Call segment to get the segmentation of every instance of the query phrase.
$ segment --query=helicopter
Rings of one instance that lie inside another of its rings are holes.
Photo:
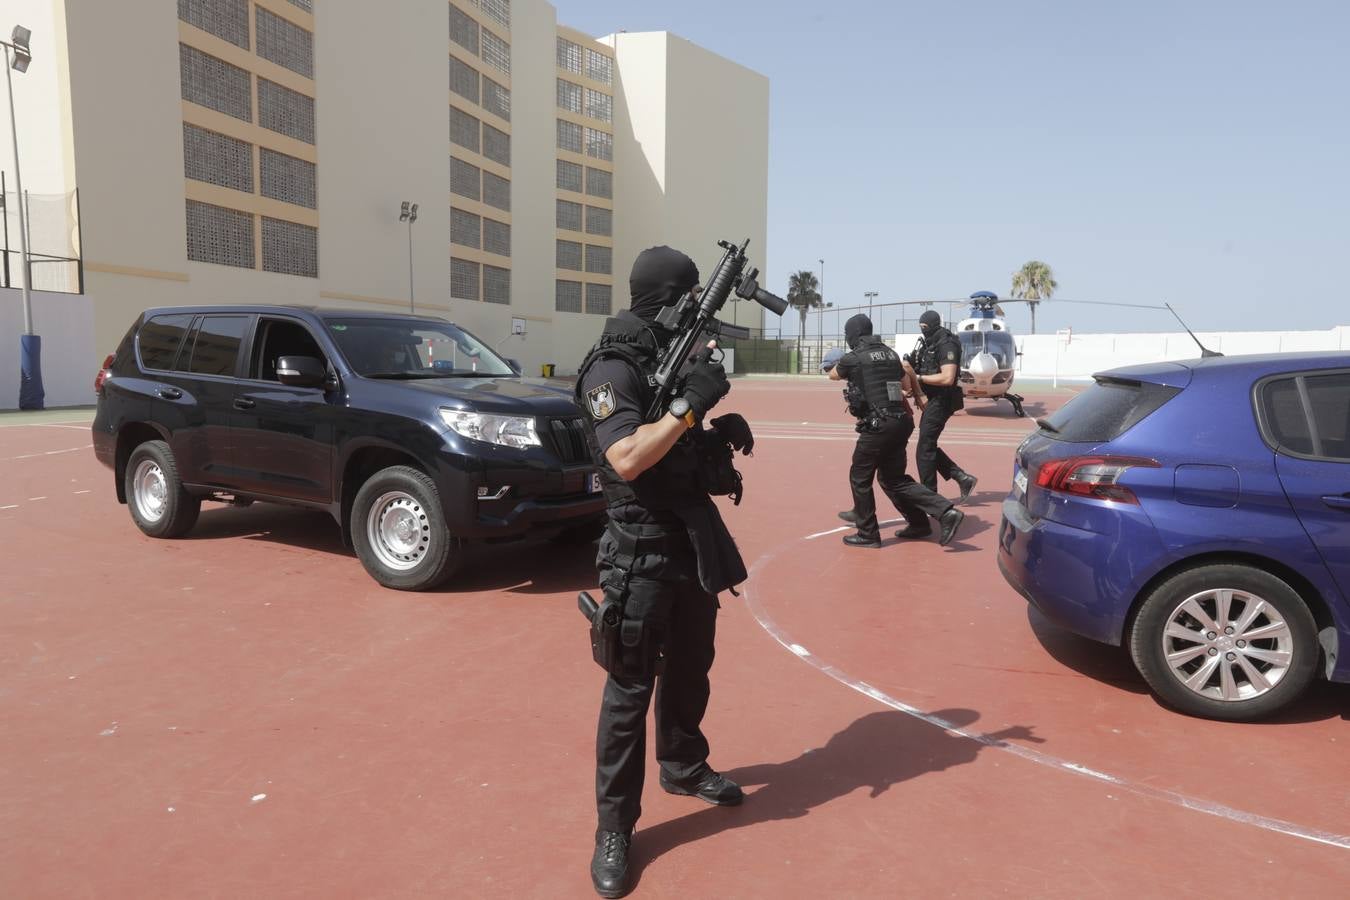
[[[1168,303],[1160,305],[1065,299],[1041,300],[1016,298],[1003,301],[991,291],[977,291],[964,301],[927,300],[923,301],[899,301],[899,305],[920,304],[927,307],[937,303],[969,302],[969,315],[949,329],[961,341],[962,357],[958,380],[964,399],[1009,400],[1017,417],[1025,417],[1024,397],[1011,391],[1014,382],[1017,357],[1021,354],[1008,327],[1001,305],[1007,303],[1051,302],[1166,310],[1181,319]],[[1202,356],[1219,355],[1201,345]],[[910,358],[917,356],[920,347],[917,343]],[[1182,326],[1195,338],[1183,321]]]

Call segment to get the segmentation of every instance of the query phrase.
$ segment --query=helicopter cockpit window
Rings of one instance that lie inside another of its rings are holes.
[[[975,357],[984,350],[984,333],[976,331],[963,331],[958,333],[962,349],[962,365],[968,368]]]
[[[1016,352],[1013,336],[1005,332],[990,332],[985,334],[985,351],[989,353],[995,358],[999,369],[1010,369],[1014,367]]]

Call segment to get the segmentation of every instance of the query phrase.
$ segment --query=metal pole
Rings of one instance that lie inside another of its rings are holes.
[[[409,272],[410,294],[410,313],[415,313],[414,279],[413,276],[413,253],[412,230],[413,223],[411,218],[408,223],[409,249]]]
[[[12,78],[9,51],[10,45],[6,43],[4,66],[6,72],[8,93],[11,117],[11,125],[15,167],[16,171],[16,195],[20,201],[19,220],[21,263],[20,269],[23,273],[22,298],[24,317],[24,335],[33,335],[30,282],[30,271],[27,264],[28,252],[27,231],[24,220],[23,190],[22,186],[17,133],[17,125],[12,87]]]
[[[4,210],[0,215],[0,222],[3,226],[3,255],[0,259],[0,270],[3,274],[3,287],[10,288],[9,266],[8,221],[8,211],[6,199],[5,173],[0,170],[0,210]]]

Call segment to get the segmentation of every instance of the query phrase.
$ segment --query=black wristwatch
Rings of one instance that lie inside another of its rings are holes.
[[[688,401],[682,397],[678,397],[672,400],[668,408],[670,414],[683,421],[687,428],[693,428],[696,423],[696,420],[692,409]]]

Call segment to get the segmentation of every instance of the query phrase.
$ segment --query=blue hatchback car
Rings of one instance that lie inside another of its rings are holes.
[[[1350,656],[1340,658],[1339,647],[1350,640],[1350,353],[1317,353],[1214,358],[1122,368],[1096,375],[1094,384],[1039,424],[1016,451],[1013,488],[1003,504],[998,561],[1006,580],[1053,622],[1086,637],[1128,648],[1139,671],[1163,700],[1186,713],[1227,720],[1248,720],[1268,715],[1298,697],[1317,673],[1335,681],[1350,681]]]

